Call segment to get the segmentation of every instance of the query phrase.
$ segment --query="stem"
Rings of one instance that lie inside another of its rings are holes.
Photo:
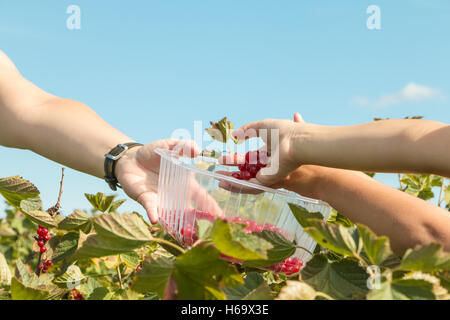
[[[116,267],[118,268],[116,268],[119,281],[120,285],[120,288],[123,289],[123,286],[122,279],[119,266]]]
[[[295,246],[295,247],[303,250],[310,254],[312,256],[314,256],[314,253],[307,249],[301,246],[297,246],[299,245]]]
[[[400,185],[400,189],[403,190],[404,187],[402,182],[401,181],[401,174],[399,173],[396,175],[398,176],[398,180]]]
[[[151,240],[158,243],[162,243],[170,246],[176,249],[182,253],[183,255],[186,251],[184,249],[177,245],[167,240],[162,239],[158,238],[155,238]]]
[[[64,173],[65,168],[63,166],[62,170],[62,174],[60,184],[60,190],[56,206],[60,207],[60,205],[63,189]]]
[[[42,256],[44,254],[40,253],[39,254],[38,263],[36,269],[36,275],[39,276],[40,276],[41,270],[42,269],[39,269],[40,264],[41,266]]]
[[[440,191],[438,201],[438,205],[440,208],[443,200],[443,190],[445,187],[445,178],[442,178],[442,184],[440,188]]]

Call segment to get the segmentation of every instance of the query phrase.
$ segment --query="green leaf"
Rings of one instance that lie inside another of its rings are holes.
[[[243,285],[236,287],[227,288],[223,289],[226,294],[228,300],[267,300],[272,299],[270,287],[264,282],[264,278],[257,272],[249,272],[245,277]]]
[[[340,224],[345,227],[350,228],[350,227],[354,227],[354,223],[349,219],[333,209],[331,212],[329,217],[328,218],[328,222],[331,223]]]
[[[318,294],[311,286],[304,282],[299,281],[287,280],[285,286],[281,290],[276,300],[315,300]]]
[[[12,205],[17,208],[20,208],[20,204],[22,200],[33,198],[37,198],[40,193],[38,189],[30,182],[26,180],[19,176],[15,176],[11,177],[5,178],[0,179],[0,194]]]
[[[446,204],[450,206],[450,185],[449,185],[445,188],[444,195],[444,200]]]
[[[120,260],[128,266],[129,268],[136,269],[136,268],[140,263],[140,256],[135,251],[131,251],[129,252],[128,252],[120,254]]]
[[[116,212],[119,207],[127,200],[124,199],[122,200],[113,201],[111,205],[108,210],[108,212]]]
[[[104,287],[98,287],[94,289],[91,294],[89,294],[87,299],[90,300],[105,300],[105,299],[108,295],[110,293],[108,289]]]
[[[104,213],[109,211],[113,203],[115,196],[107,196],[104,194],[99,192],[95,195],[86,193],[85,196],[94,208],[95,209],[99,211]]]
[[[244,283],[241,276],[233,266],[219,257],[219,251],[213,247],[208,245],[194,247],[184,254],[177,257],[175,261],[173,275],[177,284],[178,290],[178,298],[183,300],[188,299],[200,300],[209,299],[226,299],[225,293],[220,288],[241,285]]]
[[[444,251],[442,245],[432,243],[434,244],[419,246],[414,249],[408,249],[405,253],[402,259],[399,269],[411,271],[415,271],[430,272],[441,270],[450,270],[450,253]]]
[[[80,268],[76,265],[72,265],[67,268],[67,270],[63,274],[54,279],[53,283],[57,285],[61,288],[68,289],[72,289],[76,288],[78,289],[82,282],[86,281],[87,280],[86,276],[84,276]]]
[[[198,238],[204,241],[210,240],[211,238],[213,223],[205,219],[196,219],[196,223],[197,229],[196,227]]]
[[[0,253],[0,286],[3,285],[10,285],[11,281],[11,270],[10,270],[6,260],[5,257],[1,251]]]
[[[37,207],[36,202],[28,200],[22,200],[20,204],[20,208],[22,213],[28,218],[32,221],[39,225],[41,225],[47,228],[52,228],[57,227],[57,224],[55,220],[48,212],[34,209]]]
[[[210,122],[211,128],[207,128],[205,129],[208,134],[214,139],[221,142],[226,143],[230,137],[234,140],[234,138],[231,134],[235,125],[232,122],[228,121],[227,117],[222,118],[219,122]]]
[[[106,236],[100,235],[94,232],[87,235],[81,231],[80,232],[78,242],[78,247],[71,259],[82,259],[108,256],[126,253],[150,243],[147,241],[142,241],[126,239],[116,236]]]
[[[358,262],[348,258],[335,262],[329,262],[324,254],[314,255],[313,259],[308,262],[300,274],[303,281],[312,286],[315,290],[323,292],[331,296],[336,299],[363,299],[368,291],[367,284],[368,275],[365,269],[359,266]]]
[[[283,261],[294,254],[296,250],[296,247],[293,242],[288,241],[282,234],[273,231],[263,230],[262,232],[254,233],[256,235],[262,238],[271,244],[272,248],[267,250],[267,259],[261,260],[251,260],[244,262],[244,266],[256,267],[260,267],[269,266]]]
[[[127,213],[121,214],[113,212],[109,214],[101,214],[93,218],[94,227],[97,233],[102,236],[108,237],[121,238],[124,242],[126,241],[140,245],[142,245],[152,240],[152,236],[146,224],[140,215],[136,213]]]
[[[12,300],[44,300],[48,298],[50,294],[50,292],[48,291],[30,287],[25,285],[19,280],[15,277],[13,277],[11,283],[11,294]]]
[[[53,262],[57,262],[66,258],[72,255],[76,250],[78,246],[78,240],[79,236],[78,233],[70,232],[61,237],[53,237],[50,241],[50,245],[53,249],[52,258]]]
[[[90,222],[90,220],[88,216],[81,211],[76,209],[73,213],[68,216],[58,224],[58,228],[62,230],[77,230],[81,228],[85,225]]]
[[[153,292],[157,293],[160,298],[163,298],[165,289],[166,288],[173,271],[174,263],[174,259],[169,258],[165,257],[160,257],[156,258],[152,258],[149,260],[144,262],[142,269],[136,273],[135,281],[133,281],[132,288],[134,291],[142,293]]]
[[[433,288],[432,284],[424,280],[406,279],[397,279],[390,281],[385,276],[381,277],[380,288],[378,289],[372,289],[368,294],[366,299],[371,300],[434,300],[435,296],[433,292]]]
[[[340,225],[333,224],[329,224],[323,221],[316,219],[308,219],[309,227],[304,228],[304,231],[310,235],[314,240],[322,246],[336,253],[343,255],[351,256],[355,256],[359,254],[359,243],[356,243],[352,235],[351,230],[344,227]]]
[[[127,253],[147,244],[152,240],[152,236],[142,217],[135,213],[127,213],[123,214],[113,213],[97,215],[93,220],[95,231],[87,235],[81,230],[77,250],[72,258],[76,258],[80,259],[85,258],[101,257],[123,253]]]
[[[379,237],[374,233],[367,227],[361,224],[357,224],[358,231],[363,244],[366,256],[369,258],[371,264],[375,265],[384,266],[384,262],[389,262],[396,258],[390,247],[389,239],[385,236]]]
[[[216,219],[213,226],[212,237],[213,243],[220,252],[230,257],[242,260],[254,260],[267,259],[267,250],[274,247],[267,241],[260,237],[250,234],[245,231],[246,226],[244,224],[236,223],[231,224],[221,219]]]
[[[303,228],[310,226],[309,218],[310,219],[315,219],[322,220],[323,222],[324,218],[323,215],[319,212],[310,212],[306,209],[298,205],[297,205],[290,203],[288,204],[293,214],[299,223]]]
[[[7,224],[5,223],[0,225],[0,237],[14,237],[17,235],[16,231]]]

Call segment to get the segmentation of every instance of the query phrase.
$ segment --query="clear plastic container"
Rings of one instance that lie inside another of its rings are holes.
[[[190,247],[196,240],[195,219],[206,219],[212,221],[216,217],[220,217],[230,221],[243,221],[251,224],[253,229],[261,230],[266,229],[277,231],[283,234],[287,239],[312,252],[316,246],[316,242],[304,232],[289,208],[288,203],[299,205],[311,212],[320,212],[327,219],[332,208],[324,202],[304,197],[289,191],[272,189],[218,173],[218,171],[236,171],[238,168],[220,165],[216,159],[205,157],[188,158],[179,156],[172,151],[159,149],[155,151],[161,156],[161,160],[158,189],[158,212],[162,226],[184,247]],[[310,259],[310,254],[305,250],[298,248],[290,260],[300,261],[301,265]],[[285,272],[280,266],[273,266],[272,270],[279,272]]]

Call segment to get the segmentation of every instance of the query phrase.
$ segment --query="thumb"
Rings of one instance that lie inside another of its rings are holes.
[[[155,225],[158,221],[157,202],[157,194],[154,192],[145,192],[140,195],[137,199],[138,202],[143,206],[147,213],[151,223]]]

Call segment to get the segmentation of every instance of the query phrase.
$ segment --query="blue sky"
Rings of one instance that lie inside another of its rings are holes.
[[[176,128],[193,129],[193,121],[217,120],[226,115],[239,126],[247,122],[265,118],[289,118],[298,110],[308,122],[331,125],[347,125],[371,121],[373,117],[403,117],[409,115],[423,115],[428,119],[450,122],[450,2],[446,0],[372,1],[270,1],[266,0],[164,1],[143,0],[139,1],[50,1],[0,0],[0,49],[6,52],[17,65],[25,77],[53,94],[82,101],[90,106],[107,121],[138,141],[147,142],[169,137]],[[45,206],[51,206],[57,197],[60,166],[29,152],[0,148],[1,159],[0,176],[21,175],[33,181],[42,191]],[[100,180],[68,169],[62,207],[65,213],[89,206],[82,193],[109,192],[107,186]],[[66,26],[68,5],[78,5],[81,10],[81,30],[69,30]],[[381,11],[381,30],[368,30],[366,7],[377,4]],[[143,211],[130,200],[124,209]],[[382,176],[383,182],[394,183],[394,179]]]

